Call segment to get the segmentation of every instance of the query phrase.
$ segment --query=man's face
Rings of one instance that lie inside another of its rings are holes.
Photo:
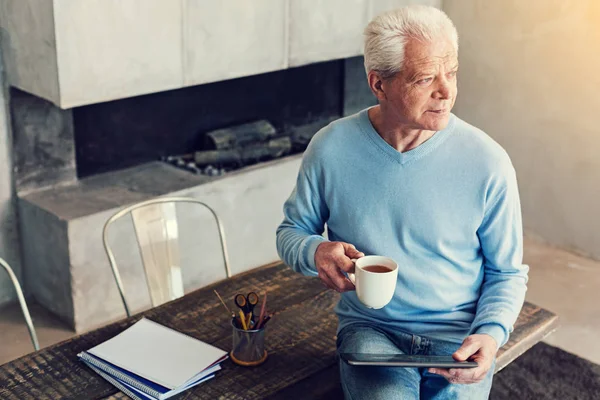
[[[414,129],[437,131],[444,129],[448,122],[451,110],[455,102],[457,91],[457,82],[456,77],[458,66],[457,53],[450,41],[441,41],[433,43],[426,43],[411,39],[405,45],[405,61],[402,70],[393,77],[382,81],[382,89],[386,95],[379,99],[381,104],[397,122]]]

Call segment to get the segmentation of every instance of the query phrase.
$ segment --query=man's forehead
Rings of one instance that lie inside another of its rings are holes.
[[[404,69],[408,72],[410,69],[413,72],[417,70],[424,70],[438,67],[442,65],[446,67],[455,67],[458,63],[458,58],[456,52],[451,50],[441,55],[429,55],[413,57],[409,57],[405,58],[404,63]]]

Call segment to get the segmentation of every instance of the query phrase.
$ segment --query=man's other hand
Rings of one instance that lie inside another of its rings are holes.
[[[467,337],[459,349],[452,355],[455,360],[460,361],[464,361],[469,360],[477,362],[478,366],[474,368],[456,369],[448,369],[430,368],[428,372],[441,375],[451,383],[462,384],[470,384],[479,382],[485,378],[493,363],[497,350],[497,344],[494,338],[486,334],[474,334]]]
[[[343,242],[323,242],[317,248],[315,255],[315,262],[319,277],[326,287],[330,288],[339,292],[343,292],[355,290],[354,284],[341,272],[354,272],[354,264],[351,259],[362,258],[365,254],[357,250],[354,245]]]

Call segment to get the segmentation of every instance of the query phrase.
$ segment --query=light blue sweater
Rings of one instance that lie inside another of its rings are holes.
[[[353,322],[367,321],[389,329],[460,343],[470,333],[488,333],[501,346],[506,343],[524,300],[528,267],[522,264],[522,227],[520,205],[515,172],[507,153],[485,133],[452,115],[447,127],[416,148],[403,153],[398,152],[379,136],[369,120],[366,109],[355,115],[335,121],[317,133],[305,152],[295,188],[284,206],[284,219],[277,231],[277,248],[282,260],[295,270],[309,276],[317,276],[314,257],[317,246],[326,239],[321,236],[327,223],[328,240],[349,242],[367,255],[383,255],[393,258],[399,265],[397,288],[392,300],[384,309],[374,310],[362,306],[354,291],[344,293],[335,309],[340,321],[338,330]]]

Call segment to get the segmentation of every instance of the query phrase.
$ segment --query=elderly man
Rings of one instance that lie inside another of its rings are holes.
[[[442,11],[431,7],[412,6],[382,14],[371,21],[365,30],[365,65],[371,90],[380,104],[336,121],[317,133],[305,153],[295,188],[284,207],[284,219],[277,232],[277,246],[281,258],[298,272],[319,277],[326,286],[343,293],[335,311],[339,317],[338,352],[395,353],[430,355],[452,355],[457,360],[475,360],[479,367],[471,369],[427,369],[388,367],[357,367],[340,362],[343,391],[348,399],[486,399],[489,394],[497,349],[507,341],[524,299],[528,268],[522,264],[522,227],[516,175],[507,153],[483,132],[450,113],[457,95],[458,39],[454,25]],[[390,256],[399,264],[396,290],[392,301],[382,309],[370,309],[361,304],[346,274],[354,269],[352,260],[366,254]],[[328,240],[321,236],[327,223]]]

